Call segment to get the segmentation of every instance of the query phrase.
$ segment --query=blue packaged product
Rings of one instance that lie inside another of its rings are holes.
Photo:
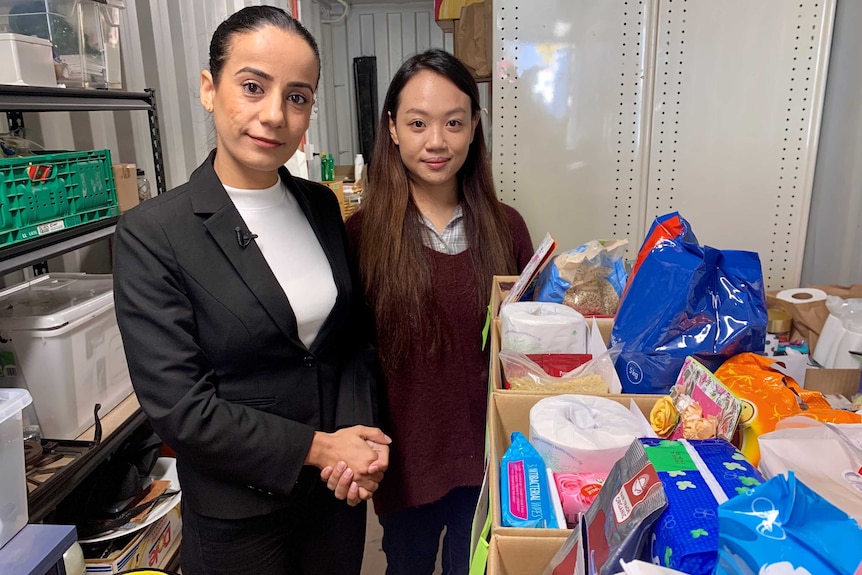
[[[502,524],[507,527],[532,528],[558,528],[550,497],[547,472],[544,462],[539,454],[522,433],[514,432],[511,436],[511,444],[502,457],[500,473],[501,491]]]
[[[712,575],[718,559],[719,525],[718,513],[719,505],[730,499],[747,492],[765,480],[762,476],[733,445],[723,439],[689,440],[677,441],[643,438],[642,443],[662,482],[669,504],[653,526],[650,557],[654,563],[692,575]]]
[[[855,575],[862,571],[862,530],[854,519],[799,481],[791,470],[787,477],[778,474],[746,494],[734,498],[718,507],[719,537],[718,564],[714,575],[746,575],[780,573],[792,573],[796,575]]]

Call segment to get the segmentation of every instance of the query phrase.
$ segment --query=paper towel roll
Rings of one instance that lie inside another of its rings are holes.
[[[588,325],[584,316],[568,306],[555,303],[533,302],[517,302],[506,305],[501,311],[502,349],[523,353],[558,353],[583,354],[587,352],[587,337],[589,333]]]
[[[825,301],[827,294],[822,290],[814,288],[797,288],[793,289],[788,289],[780,291],[775,297],[780,300],[795,304],[800,304],[821,301]]]
[[[555,472],[576,473],[590,472],[608,474],[615,462],[621,458],[634,440],[643,435],[643,419],[638,417],[627,408],[613,400],[596,396],[570,395],[549,396],[537,402],[530,410],[530,442],[544,459],[546,466]]]
[[[862,333],[853,331],[847,329],[844,333],[836,348],[832,367],[839,369],[856,369],[862,366],[862,357],[849,352],[862,352]]]
[[[823,326],[815,348],[812,357],[819,365],[828,368],[834,367],[835,360],[838,346],[846,333],[846,330],[838,317],[830,313]]]

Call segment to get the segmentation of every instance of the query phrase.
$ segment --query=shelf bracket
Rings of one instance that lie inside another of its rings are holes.
[[[24,122],[23,113],[16,111],[6,111],[9,132],[12,136],[24,137]]]
[[[147,110],[154,163],[156,188],[158,195],[167,192],[164,165],[161,142],[157,106],[155,90],[149,88],[145,90],[149,97],[148,99],[149,107]]]

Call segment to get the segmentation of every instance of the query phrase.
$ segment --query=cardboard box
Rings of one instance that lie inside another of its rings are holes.
[[[519,431],[529,438],[529,419],[530,409],[539,401],[549,396],[544,394],[512,393],[503,393],[495,391],[489,398],[488,415],[488,431],[490,444],[489,485],[492,521],[491,526],[492,534],[525,537],[566,537],[571,533],[571,529],[514,528],[502,526],[502,517],[500,499],[500,464],[503,455],[510,444],[510,437],[513,432]],[[618,402],[627,408],[633,400],[647,417],[654,403],[661,396],[653,395],[624,395],[610,394],[601,396]]]
[[[483,1],[484,0],[434,0],[434,16],[437,23],[444,32],[453,33],[455,21],[460,18],[461,9],[467,5]]]
[[[564,545],[566,539],[562,537],[515,537],[496,534],[491,537],[486,575],[541,575],[559,549]]]
[[[501,346],[501,320],[499,316],[501,303],[519,276],[494,276],[491,289],[490,302],[491,321],[489,329],[490,360],[489,372],[492,389],[503,393],[522,394],[530,394],[541,393],[536,391],[525,391],[504,389],[502,368],[499,358]],[[596,317],[596,323],[606,345],[609,343],[614,319],[613,317]],[[590,317],[587,322],[591,323],[592,319]]]
[[[119,208],[121,213],[125,212],[138,205],[139,199],[137,185],[136,164],[126,163],[124,164],[116,164],[112,165]]]
[[[860,379],[862,379],[862,369],[812,368],[808,367],[805,372],[804,388],[812,390],[819,391],[825,395],[842,395],[850,400],[859,392],[860,384]]]
[[[121,549],[113,552],[107,558],[85,559],[85,572],[89,574],[113,574],[124,573],[133,569],[159,568],[167,564],[181,537],[181,529],[182,525],[180,509],[181,503],[177,503],[168,513],[146,528],[142,530]]]
[[[493,276],[491,292],[491,313],[492,319],[499,318],[500,307],[503,300],[519,276]],[[604,340],[607,345],[609,343],[614,321],[614,317],[597,316],[595,319]]]
[[[825,395],[841,395],[852,401],[853,396],[859,393],[860,384],[862,379],[862,370],[856,369],[822,368],[811,366],[807,355],[773,356],[777,365],[775,367],[787,375],[794,378],[803,388],[821,392]]]

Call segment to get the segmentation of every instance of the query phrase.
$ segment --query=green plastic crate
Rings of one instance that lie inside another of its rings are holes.
[[[0,248],[55,232],[118,215],[119,211],[112,168],[110,150],[97,150],[0,159]]]

